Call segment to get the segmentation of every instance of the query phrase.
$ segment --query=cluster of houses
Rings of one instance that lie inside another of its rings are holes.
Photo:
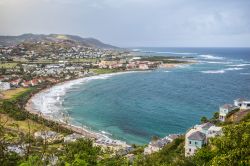
[[[197,150],[202,147],[209,142],[209,138],[215,137],[221,135],[222,133],[222,127],[215,126],[215,125],[209,122],[200,125],[196,125],[186,133],[185,138],[185,156],[190,156],[194,155]],[[221,122],[225,122],[227,115],[232,111],[238,109],[241,111],[248,110],[250,109],[250,100],[239,98],[241,99],[236,99],[233,104],[226,104],[224,105],[219,107],[219,119]]]
[[[161,61],[152,62],[148,61],[141,61],[139,57],[135,57],[128,60],[125,59],[121,60],[105,60],[101,61],[98,65],[99,68],[104,68],[115,69],[120,68],[128,70],[146,70],[155,69],[159,67],[162,63]]]
[[[36,77],[38,78],[34,78],[30,80],[25,80],[21,78],[17,78],[12,80],[5,79],[5,81],[0,81],[0,91],[4,91],[14,88],[24,87],[24,88],[36,86],[44,82],[58,83],[59,81],[59,79],[57,79],[50,77]]]
[[[250,100],[245,99],[241,98],[234,100],[234,104],[226,104],[222,106],[220,106],[219,111],[219,120],[223,122],[226,120],[226,116],[232,111],[236,109],[245,110],[250,109]]]
[[[8,90],[12,87],[10,87],[10,83],[8,82],[4,82],[0,81],[0,91],[3,91]]]
[[[199,125],[196,125],[186,133],[185,138],[185,157],[194,155],[197,150],[202,147],[206,144],[208,143],[209,138],[217,136],[222,134],[222,127],[218,127],[213,124],[209,122]]]
[[[54,41],[53,43],[49,42],[39,41],[38,42],[28,43],[23,43],[13,46],[0,46],[0,56],[2,60],[6,60],[10,58],[17,57],[21,57],[28,60],[40,59],[40,60],[44,59],[48,60],[67,59],[74,58],[72,59],[89,58],[112,57],[122,56],[128,52],[124,51],[119,51],[106,49],[102,49],[90,47],[83,46],[75,43],[75,44],[70,43],[66,41]],[[40,49],[35,49],[38,48]]]

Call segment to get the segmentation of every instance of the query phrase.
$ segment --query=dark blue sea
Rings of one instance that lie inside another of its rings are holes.
[[[187,129],[200,122],[201,116],[212,117],[214,112],[218,111],[219,106],[226,103],[232,103],[234,99],[241,97],[250,98],[250,48],[133,48],[138,52],[144,55],[157,56],[155,55],[168,56],[195,57],[192,59],[198,62],[195,64],[182,66],[172,69],[161,69],[153,71],[129,73],[112,76],[88,81],[79,85],[73,86],[72,90],[67,91],[63,99],[63,106],[69,113],[73,123],[80,125],[88,126],[92,130],[104,133],[113,138],[123,140],[129,143],[141,144],[145,144],[149,142],[152,136],[158,136],[163,137],[169,134],[176,133],[185,133]]]

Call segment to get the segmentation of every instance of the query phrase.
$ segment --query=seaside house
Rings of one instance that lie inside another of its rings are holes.
[[[181,135],[176,134],[172,134],[170,135],[165,137],[161,139],[155,140],[150,142],[148,146],[144,149],[144,155],[148,155],[158,151],[162,149],[165,145],[170,143],[175,139],[179,137]]]
[[[242,110],[249,109],[250,109],[250,100],[245,99],[241,98],[234,100],[234,105]]]
[[[185,156],[192,156],[197,150],[198,149],[202,147],[202,146],[206,144],[206,134],[205,134],[202,132],[196,129],[192,129],[186,134],[185,139]]]
[[[221,135],[222,133],[222,127],[212,126],[208,129],[207,138],[209,138]]]
[[[199,125],[196,125],[186,133],[185,138],[185,155],[186,157],[194,155],[196,151],[206,144],[207,144],[209,138],[217,136],[222,134],[222,129],[221,127],[217,127],[213,124],[209,122]]]
[[[236,107],[230,104],[224,104],[226,105],[220,106],[219,111],[219,120],[223,122],[224,122],[226,117],[228,113],[236,108]]]
[[[0,82],[0,91],[3,91],[11,89],[10,88],[10,83],[6,82]]]
[[[21,81],[21,79],[17,79],[12,81],[9,83],[13,86],[17,87]]]

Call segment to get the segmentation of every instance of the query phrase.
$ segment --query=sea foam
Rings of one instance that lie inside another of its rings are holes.
[[[207,54],[209,55],[198,55],[201,57],[205,59],[212,60],[212,59],[217,60],[222,60],[225,58],[211,55]]]
[[[221,74],[225,73],[225,70],[209,70],[207,71],[201,71],[201,73],[210,74]]]

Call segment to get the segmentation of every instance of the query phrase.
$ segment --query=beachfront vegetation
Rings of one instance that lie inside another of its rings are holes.
[[[92,69],[89,71],[91,71],[97,74],[107,74],[119,72],[124,71],[121,69]]]
[[[173,63],[171,64],[182,63],[188,63],[185,61],[180,57],[170,56],[172,57],[160,56],[149,56],[147,57],[141,57],[141,59],[139,60],[144,61],[149,61],[153,62],[157,61],[161,61],[161,62],[170,64]]]

